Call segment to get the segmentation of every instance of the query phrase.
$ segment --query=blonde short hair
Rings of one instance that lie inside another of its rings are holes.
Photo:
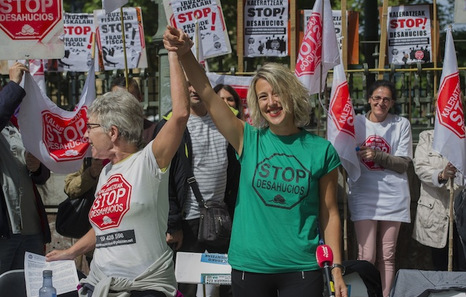
[[[285,112],[289,113],[293,116],[295,125],[299,127],[305,126],[309,123],[310,119],[311,108],[309,100],[309,95],[308,91],[291,71],[285,65],[277,63],[267,63],[257,71],[250,84],[247,96],[247,101],[251,119],[254,126],[258,128],[265,128],[269,126],[268,122],[266,120],[262,115],[260,109],[255,86],[259,79],[264,79],[272,86],[273,90],[280,98],[280,102]]]

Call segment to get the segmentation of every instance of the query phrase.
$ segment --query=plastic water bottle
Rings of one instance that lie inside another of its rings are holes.
[[[52,270],[44,270],[43,273],[43,286],[40,288],[39,293],[39,297],[57,297],[56,289],[53,287],[52,280]]]

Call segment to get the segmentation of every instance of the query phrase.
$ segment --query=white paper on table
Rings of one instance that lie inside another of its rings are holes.
[[[26,251],[24,261],[24,268],[27,297],[39,297],[39,290],[42,286],[43,282],[42,274],[43,270],[53,270],[53,285],[57,291],[57,295],[77,290],[77,286],[79,282],[76,266],[74,260],[64,260],[47,262],[44,256],[28,252]]]

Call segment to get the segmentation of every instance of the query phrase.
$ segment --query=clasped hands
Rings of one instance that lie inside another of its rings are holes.
[[[190,39],[189,35],[181,30],[176,28],[172,26],[168,26],[163,36],[163,40],[164,46],[168,51],[172,51],[177,52],[180,57],[189,51],[193,45],[193,41]]]

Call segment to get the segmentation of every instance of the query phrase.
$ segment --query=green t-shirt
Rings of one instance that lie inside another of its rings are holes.
[[[258,273],[280,273],[318,269],[315,254],[319,239],[318,222],[319,204],[319,179],[340,165],[338,154],[329,141],[303,130],[295,135],[287,136],[277,136],[268,129],[259,130],[246,123],[244,133],[243,150],[240,158],[241,168],[240,185],[236,204],[232,235],[228,256],[230,265],[236,270]]]

